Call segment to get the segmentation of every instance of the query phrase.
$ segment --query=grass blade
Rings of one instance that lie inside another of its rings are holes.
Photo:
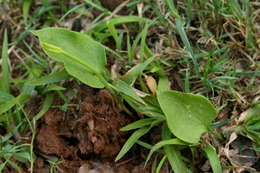
[[[157,150],[164,146],[169,145],[189,145],[185,142],[184,142],[177,138],[173,138],[175,139],[170,139],[161,141],[157,143],[157,144],[153,146],[148,155],[146,160],[145,165],[147,164],[147,163],[150,159],[153,153]]]
[[[149,132],[150,128],[151,127],[145,127],[147,128],[142,128],[138,130],[135,131],[126,142],[120,151],[115,160],[116,161],[117,161],[123,157],[131,148],[137,141],[137,140],[148,132]]]
[[[118,35],[114,24],[108,21],[107,23],[107,27],[110,32],[112,35],[115,41],[117,50],[120,50],[121,45],[120,44],[119,36]]]
[[[156,173],[159,173],[161,169],[161,168],[163,165],[163,164],[165,161],[167,157],[165,154],[159,163],[156,169]]]
[[[146,119],[142,119],[134,122],[120,129],[122,131],[127,131],[135,129],[144,127],[145,126],[149,125],[155,120],[157,119],[151,118],[144,118]]]
[[[29,10],[32,3],[32,0],[25,0],[23,3],[23,12],[24,22],[26,26],[27,24],[27,22]]]
[[[20,95],[15,98],[14,98],[3,104],[0,104],[0,115],[9,110],[14,106],[17,104],[18,104],[22,103],[30,97],[30,95],[24,94],[20,94]]]
[[[10,76],[8,64],[8,43],[7,30],[5,30],[4,35],[4,39],[2,49],[2,73],[1,86],[0,90],[4,92],[9,93],[10,91],[9,84]]]
[[[181,154],[179,150],[173,145],[167,145],[163,147],[168,160],[174,172],[175,173],[188,173],[188,170],[181,158]],[[171,138],[171,133],[166,124],[164,124],[163,127],[162,136],[163,140],[167,140]]]
[[[71,77],[66,71],[67,70],[61,70],[63,71],[56,72],[52,74],[36,79],[32,80],[28,82],[28,85],[35,85],[33,86],[45,85],[47,84],[59,82],[63,80],[68,79]]]
[[[72,8],[65,13],[59,20],[59,22],[60,22],[65,19],[65,17],[69,15],[71,13],[79,8],[83,7],[85,4],[81,4],[77,5]]]
[[[182,19],[177,18],[176,21],[176,26],[181,38],[181,39],[188,51],[194,65],[197,73],[199,72],[199,66],[197,60],[194,55],[193,50],[190,43],[188,39],[185,31],[184,30],[183,24],[181,20]]]
[[[51,94],[49,94],[47,95],[42,108],[40,112],[33,118],[33,121],[37,121],[38,120],[47,112],[51,105],[53,101],[54,96]]]
[[[217,154],[215,150],[211,145],[207,143],[205,148],[203,148],[203,150],[206,154],[208,158],[213,171],[213,173],[222,173],[222,170],[220,162]]]
[[[123,80],[127,83],[131,85],[134,83],[137,78],[145,69],[157,56],[154,55],[154,56],[146,60],[146,61],[135,66],[131,69],[123,76]]]
[[[123,81],[122,80],[118,80],[117,82],[116,80],[115,86],[119,93],[120,91],[122,94],[126,94],[125,95],[130,97],[136,101],[140,103],[145,104],[144,102],[136,92],[133,88]]]
[[[104,21],[98,24],[94,27],[89,30],[88,30],[84,33],[88,33],[92,31],[100,32],[105,29],[107,28],[107,22],[108,22],[114,25],[115,26],[120,24],[124,24],[134,22],[147,22],[151,21],[151,20],[144,18],[136,16],[119,16],[121,17],[116,17],[106,21]]]

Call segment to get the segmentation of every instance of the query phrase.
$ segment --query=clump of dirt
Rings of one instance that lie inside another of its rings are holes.
[[[43,122],[39,124],[38,132],[36,137],[35,146],[39,156],[36,162],[35,169],[40,170],[45,169],[46,165],[42,163],[41,157],[56,157],[63,161],[59,167],[59,168],[65,172],[77,172],[80,166],[94,160],[109,162],[110,167],[115,167],[114,159],[117,154],[128,137],[125,132],[120,131],[120,128],[130,123],[130,121],[125,115],[120,112],[121,111],[116,101],[108,91],[104,90],[96,91],[93,89],[87,88],[87,92],[79,93],[79,98],[82,98],[79,111],[64,112],[58,109],[49,109],[43,118]],[[139,163],[123,169],[121,164],[119,168],[114,169],[120,172],[124,169],[128,170],[140,165],[140,161]]]

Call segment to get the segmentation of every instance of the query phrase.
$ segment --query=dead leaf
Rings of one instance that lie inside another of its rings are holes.
[[[156,80],[151,76],[145,76],[146,82],[149,89],[151,91],[153,95],[156,95],[156,91],[157,85]]]

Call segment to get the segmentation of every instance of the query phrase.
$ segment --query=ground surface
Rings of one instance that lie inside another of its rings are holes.
[[[1,171],[5,173],[26,172],[45,173],[49,172],[80,173],[138,173],[153,172],[155,161],[161,159],[163,155],[153,156],[148,165],[144,167],[145,160],[149,152],[146,148],[136,145],[118,162],[113,161],[132,132],[124,132],[119,130],[128,124],[144,117],[125,102],[121,106],[107,89],[93,89],[72,78],[61,80],[57,79],[56,86],[50,86],[48,82],[36,86],[30,94],[30,98],[15,100],[13,105],[7,111],[1,111],[8,107],[4,103],[31,88],[25,83],[35,75],[44,76],[63,68],[52,60],[48,59],[40,47],[38,39],[30,34],[29,30],[40,29],[47,26],[53,26],[66,28],[83,33],[94,26],[93,21],[99,23],[114,17],[133,15],[150,19],[155,19],[161,23],[149,27],[144,38],[147,46],[153,53],[161,56],[161,60],[153,66],[147,68],[134,87],[150,94],[151,86],[144,87],[147,76],[157,79],[162,67],[170,81],[170,88],[182,92],[189,92],[207,96],[218,110],[218,116],[212,125],[214,131],[223,136],[221,140],[212,133],[206,133],[200,139],[212,144],[216,150],[224,172],[250,172],[254,173],[260,171],[260,147],[259,124],[253,133],[249,133],[245,121],[246,114],[260,102],[260,58],[259,54],[260,42],[260,17],[259,13],[260,5],[258,1],[231,1],[240,7],[241,11],[232,8],[231,4],[227,3],[217,9],[214,3],[201,1],[189,3],[185,1],[178,1],[178,8],[185,24],[185,30],[195,55],[198,60],[199,75],[187,51],[187,46],[176,29],[175,18],[171,16],[163,1],[144,1],[102,0],[99,7],[84,1],[12,1],[2,0],[0,10],[0,35],[4,36],[4,29],[8,34],[8,65],[10,72],[10,91],[5,90],[1,82],[0,95],[0,136],[1,140],[0,157]],[[129,36],[129,41],[133,42],[145,26],[141,23],[128,24],[124,23],[116,28],[118,33],[122,33],[122,42],[119,50],[112,34],[107,30],[92,35],[94,39],[120,54],[124,58],[120,59],[114,54],[107,51],[108,63],[106,67],[114,77],[125,74],[131,67],[139,63],[142,45],[137,42],[136,50],[132,52],[135,59],[131,61],[129,57],[126,32]],[[195,172],[213,172],[207,159],[199,146],[190,149],[182,150],[183,156],[187,158],[185,163]],[[161,140],[160,125],[144,136],[142,140],[152,145]],[[44,107],[46,92],[52,94],[54,100],[34,126],[29,123]],[[169,162],[165,162],[160,173],[172,173]],[[2,65],[1,81],[3,81],[4,69]],[[0,42],[3,43],[5,37],[0,37]],[[255,115],[260,116],[258,108]],[[4,64],[3,55],[0,64]],[[34,153],[34,159],[29,155]],[[5,141],[9,133],[11,136]]]

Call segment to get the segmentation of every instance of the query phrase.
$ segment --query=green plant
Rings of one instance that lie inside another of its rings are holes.
[[[246,117],[244,121],[240,124],[234,127],[231,127],[229,130],[235,131],[236,133],[244,136],[247,137],[252,140],[255,145],[255,147],[258,151],[260,147],[260,104],[258,103],[259,104],[255,104],[251,109],[246,112]]]
[[[164,75],[159,76],[158,88],[155,80],[152,85],[156,92],[152,95],[140,97],[134,88],[133,85],[145,69],[155,60],[157,56],[153,55],[132,68],[123,76],[112,80],[112,78],[105,68],[106,62],[105,47],[99,43],[93,40],[87,35],[60,28],[47,28],[31,32],[35,35],[38,36],[43,49],[48,56],[53,59],[64,64],[65,70],[72,76],[84,83],[95,88],[107,88],[116,98],[122,104],[121,97],[133,107],[137,111],[147,116],[147,118],[137,121],[121,129],[124,130],[136,130],[127,141],[116,158],[116,161],[122,158],[136,142],[147,147],[145,143],[139,140],[142,136],[149,132],[154,127],[163,124],[162,141],[151,148],[151,153],[162,147],[165,149],[162,152],[168,159],[174,171],[177,173],[191,172],[185,165],[180,150],[186,147],[192,147],[198,145],[200,141],[200,136],[204,133],[210,130],[210,124],[217,117],[217,112],[213,106],[205,97],[192,94],[185,94],[180,92],[168,90],[168,80]],[[214,173],[221,172],[221,168],[215,153],[214,149],[212,149],[208,146],[204,149],[212,164]]]

